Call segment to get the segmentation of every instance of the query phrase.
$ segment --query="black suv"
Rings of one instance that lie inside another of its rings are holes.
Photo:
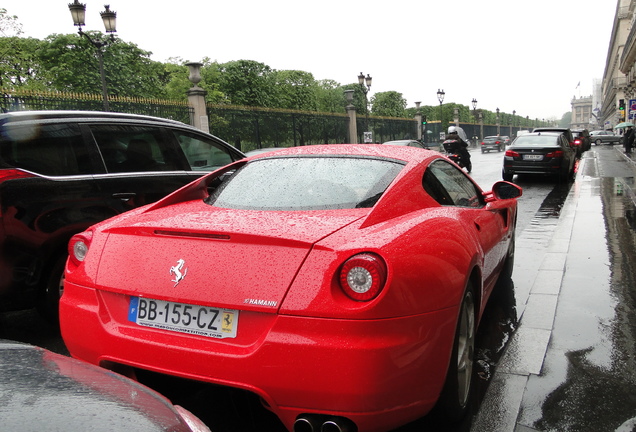
[[[241,152],[220,139],[180,122],[138,115],[96,112],[66,111],[26,111],[0,114],[0,310],[5,311],[35,307],[54,323],[57,318],[58,301],[63,288],[63,270],[67,256],[67,245],[70,237],[95,223],[139,206],[153,202],[210,171],[244,157]]]

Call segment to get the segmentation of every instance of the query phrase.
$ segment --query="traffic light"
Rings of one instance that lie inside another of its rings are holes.
[[[426,116],[422,116],[422,124],[424,127],[427,123],[427,119]]]
[[[619,109],[620,111],[624,111],[625,109],[625,100],[623,99],[619,99]]]

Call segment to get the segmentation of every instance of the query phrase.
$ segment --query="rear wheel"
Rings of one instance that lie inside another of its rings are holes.
[[[505,171],[502,171],[502,179],[505,181],[509,181],[510,183],[513,179],[514,174],[510,173],[506,173]]]
[[[444,386],[439,401],[439,406],[442,415],[451,421],[459,421],[466,413],[468,408],[473,386],[473,374],[475,339],[476,329],[475,298],[471,283],[469,282],[462,300],[449,368]]]
[[[513,232],[510,244],[508,250],[500,276],[509,280],[512,276],[514,267],[515,249],[515,236],[514,232]]]
[[[46,319],[53,324],[57,325],[59,322],[59,302],[63,293],[64,283],[64,270],[67,258],[67,254],[65,253],[57,259],[51,268],[44,288],[40,293],[40,297],[38,300],[38,312]]]

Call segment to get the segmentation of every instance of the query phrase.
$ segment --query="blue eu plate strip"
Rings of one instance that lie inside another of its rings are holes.
[[[138,311],[139,298],[137,297],[131,297],[130,302],[128,317],[128,321],[136,322],[137,315]]]

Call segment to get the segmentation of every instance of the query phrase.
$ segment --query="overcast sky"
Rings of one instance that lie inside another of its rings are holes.
[[[163,62],[174,56],[190,61],[200,61],[206,57],[221,63],[241,59],[258,61],[278,70],[300,70],[312,73],[315,79],[331,79],[341,84],[356,83],[359,72],[373,76],[371,92],[398,91],[405,97],[410,108],[418,100],[424,105],[438,105],[437,90],[442,88],[446,94],[444,101],[470,105],[473,98],[477,99],[479,108],[503,111],[533,118],[560,118],[569,111],[572,97],[592,95],[592,80],[603,76],[617,0],[392,0],[388,2],[339,0],[304,1],[292,0],[268,0],[163,2],[146,0],[107,0],[111,10],[117,11],[117,37],[152,53],[151,59]],[[22,24],[24,36],[42,39],[51,34],[75,32],[68,6],[73,0],[5,0],[2,6]],[[86,6],[86,30],[105,31],[99,13],[104,10],[105,1],[81,0]]]

